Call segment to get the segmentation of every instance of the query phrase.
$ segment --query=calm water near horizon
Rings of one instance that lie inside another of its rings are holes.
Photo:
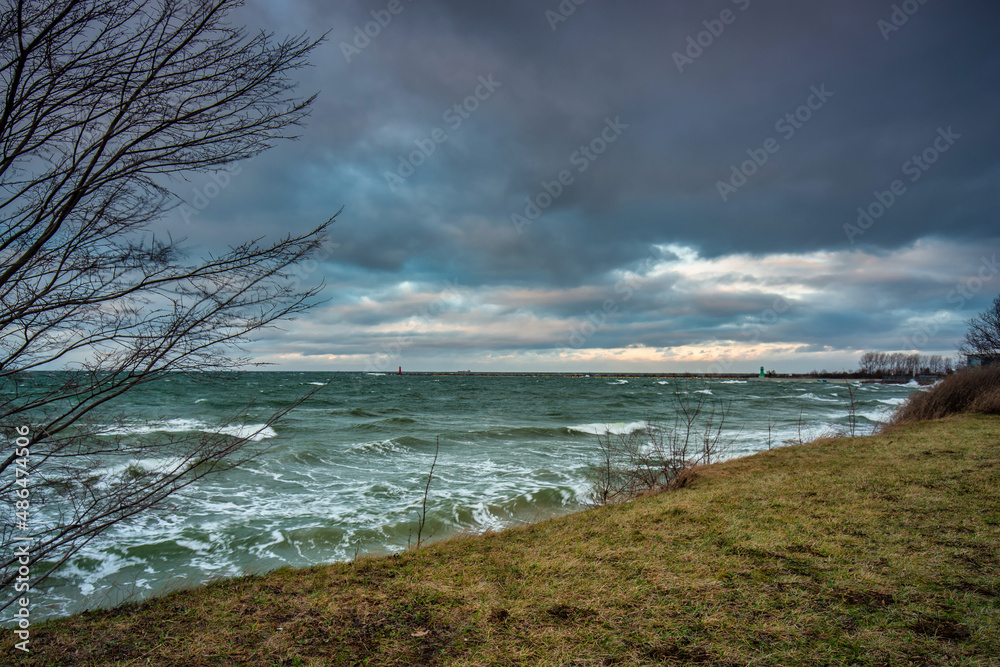
[[[399,551],[415,538],[416,518],[438,437],[441,447],[430,495],[426,537],[501,528],[581,509],[588,497],[587,468],[597,452],[597,432],[638,430],[646,420],[673,420],[676,394],[732,403],[726,430],[734,442],[730,456],[744,456],[767,448],[769,419],[773,443],[817,436],[848,424],[849,399],[843,382],[806,380],[667,380],[658,378],[417,376],[352,373],[265,372],[199,378],[177,376],[134,392],[114,407],[128,418],[118,433],[240,432],[312,388],[321,390],[278,425],[259,434],[271,448],[262,458],[213,476],[171,499],[168,506],[131,524],[120,526],[86,547],[51,584],[34,594],[33,617],[60,615],[189,586],[215,578],[351,559],[357,553]],[[866,433],[916,389],[915,385],[864,384],[856,387],[858,427]],[[149,470],[165,462],[150,458],[137,463]],[[106,472],[122,462],[109,462]]]

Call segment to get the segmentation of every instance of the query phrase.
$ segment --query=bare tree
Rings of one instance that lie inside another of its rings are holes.
[[[255,156],[281,138],[292,138],[313,100],[295,97],[290,74],[303,67],[317,42],[301,37],[278,40],[271,34],[250,35],[227,22],[238,0],[4,0],[0,17],[0,75],[5,86],[0,125],[0,427],[5,438],[26,431],[20,458],[12,445],[0,459],[0,492],[13,502],[27,498],[17,469],[22,463],[33,471],[30,504],[35,518],[19,538],[30,537],[31,584],[36,585],[101,532],[154,506],[202,476],[249,455],[255,433],[124,439],[100,430],[94,417],[125,393],[172,373],[234,369],[249,362],[242,350],[250,335],[313,305],[318,289],[300,289],[291,277],[297,263],[321,248],[330,221],[307,233],[270,241],[250,239],[219,254],[191,260],[176,241],[153,236],[150,226],[177,202],[168,189],[174,178],[195,171],[214,171]],[[132,468],[112,474],[106,464],[113,458],[154,453],[169,454],[171,463],[153,472]],[[20,566],[12,545],[17,526],[4,524],[0,583],[7,591]],[[100,483],[85,483],[80,470],[106,471]],[[73,368],[39,381],[34,369]]]
[[[946,374],[952,371],[953,360],[936,355],[931,356],[896,352],[892,353],[878,352],[865,352],[859,359],[859,374],[869,377],[877,377],[885,375],[914,375],[919,373],[936,374]]]
[[[998,296],[990,308],[968,321],[968,329],[959,350],[962,355],[979,354],[994,357],[1000,357],[1000,296]]]

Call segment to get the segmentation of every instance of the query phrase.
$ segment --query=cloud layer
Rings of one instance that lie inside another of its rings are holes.
[[[788,0],[721,0],[711,3],[512,2],[483,4],[441,0],[331,3],[259,0],[246,5],[238,19],[282,33],[331,31],[301,81],[303,92],[321,91],[304,137],[259,156],[194,219],[168,222],[207,247],[230,241],[234,228],[249,235],[304,228],[345,207],[334,237],[339,247],[309,278],[327,280],[329,303],[253,348],[260,358],[296,368],[353,369],[377,364],[421,368],[697,370],[716,362],[803,370],[852,366],[857,351],[868,348],[952,353],[967,319],[1000,292],[1000,278],[977,276],[996,253],[1000,140],[994,119],[1000,104],[1000,52],[994,35],[1000,9],[994,2],[798,3]],[[187,198],[205,184],[195,179],[176,188]],[[980,288],[957,298],[954,291],[971,279]]]

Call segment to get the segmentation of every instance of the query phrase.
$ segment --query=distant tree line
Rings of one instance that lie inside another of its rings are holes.
[[[859,361],[859,373],[868,376],[878,377],[888,375],[910,375],[929,374],[944,375],[954,371],[954,360],[950,357],[943,357],[939,355],[929,355],[911,354],[899,352],[881,352],[871,351],[863,354]]]

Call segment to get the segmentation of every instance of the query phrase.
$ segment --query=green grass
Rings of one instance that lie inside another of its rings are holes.
[[[452,540],[395,556],[237,579],[114,610],[92,612],[33,627],[30,657],[15,651],[8,632],[0,661],[30,665],[322,665],[326,664],[593,665],[713,664],[718,665],[1000,665],[1000,417],[964,416],[907,426],[870,438],[832,440],[777,450],[701,469],[692,486],[623,505],[592,510],[501,533]]]

